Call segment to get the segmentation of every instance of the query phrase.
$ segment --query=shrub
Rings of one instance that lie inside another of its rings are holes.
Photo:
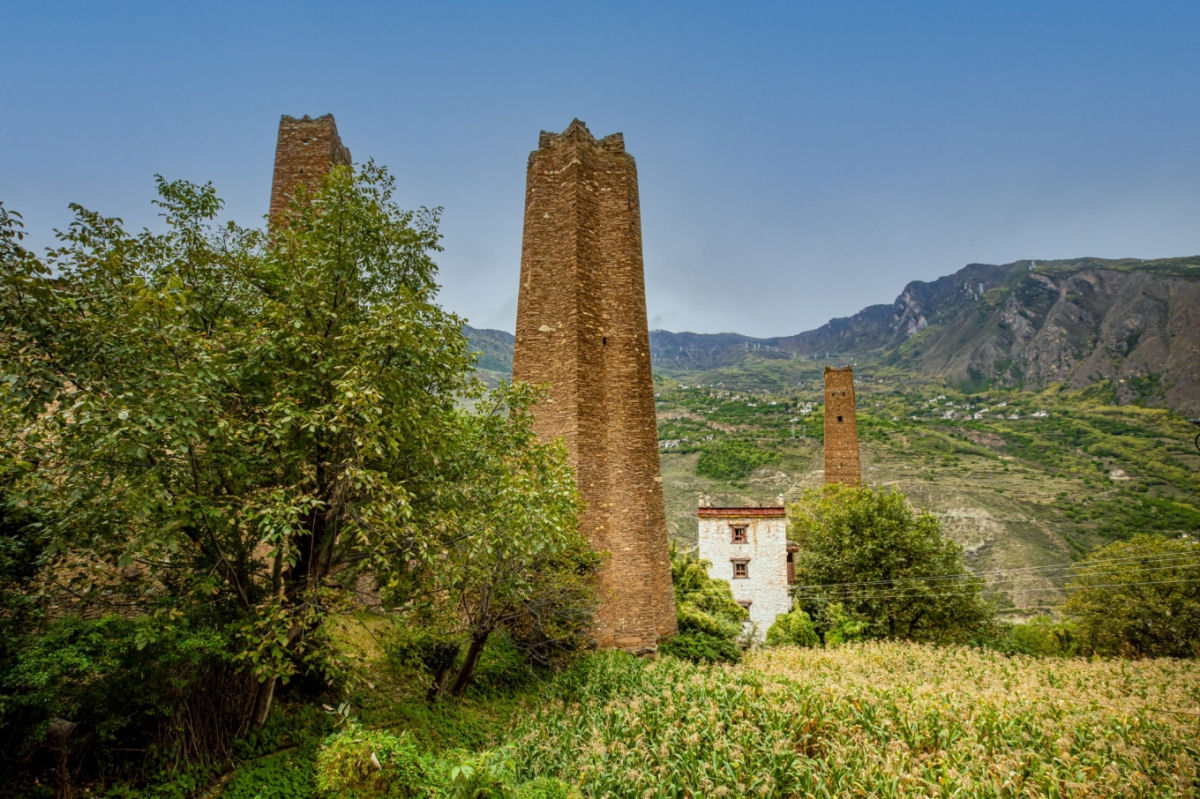
[[[443,767],[447,775],[445,795],[447,799],[482,799],[486,797],[511,797],[514,784],[516,780],[513,761],[506,750],[500,749],[473,754],[458,752],[452,753]]]
[[[842,603],[831,603],[824,608],[822,614],[824,621],[824,641],[826,645],[831,646],[852,642],[865,640],[868,636],[868,621],[855,613],[847,612]]]
[[[460,750],[449,752],[437,766],[444,776],[443,788],[435,795],[447,799],[572,799],[579,796],[568,784],[556,778],[539,776],[522,783],[518,775],[512,750],[508,746],[472,754]]]
[[[545,776],[537,776],[525,782],[520,782],[511,748],[503,747],[474,754],[459,752],[451,753],[442,765],[446,775],[444,792],[440,795],[448,799],[574,799],[580,795],[561,779]]]
[[[128,620],[113,615],[91,620],[70,616],[55,621],[45,631],[24,637],[6,673],[0,675],[0,726],[5,730],[6,754],[4,771],[26,765],[32,773],[39,767],[25,758],[57,748],[59,779],[70,782],[100,770],[111,776],[143,776],[148,768],[176,765],[183,759],[202,764],[227,755],[236,727],[232,708],[244,704],[248,683],[229,669],[227,642],[219,631],[180,618],[147,616]],[[51,746],[47,730],[55,718],[63,732],[61,743]]]
[[[1056,621],[1047,616],[1037,616],[1027,622],[1013,624],[1008,630],[1006,645],[1000,648],[1011,652],[1037,656],[1070,656],[1078,653],[1079,646],[1078,634],[1075,623],[1071,621]]]
[[[407,731],[397,734],[384,730],[369,730],[353,723],[345,729],[328,737],[321,746],[316,758],[316,784],[321,795],[333,799],[401,799],[432,796],[437,784],[437,772],[421,754]]]
[[[791,646],[812,647],[819,645],[819,639],[815,628],[811,619],[806,612],[798,607],[794,607],[791,612],[778,616],[767,631],[766,642],[767,646]]]
[[[742,625],[749,615],[734,599],[728,582],[708,576],[709,563],[700,560],[694,552],[680,554],[672,548],[671,564],[676,604],[678,631],[677,635],[660,645],[660,651],[677,656],[699,661],[737,661],[741,655]]]

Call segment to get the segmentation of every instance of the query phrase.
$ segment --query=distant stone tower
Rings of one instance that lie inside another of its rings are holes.
[[[855,412],[855,396],[853,384],[852,368],[835,369],[827,366],[824,371],[825,389],[824,452],[825,461],[824,482],[856,485],[861,482],[861,476]]]
[[[280,119],[274,168],[274,176],[268,217],[273,223],[286,210],[296,187],[302,185],[311,190],[318,187],[323,176],[335,164],[351,165],[351,153],[341,142],[333,115],[328,113],[315,119],[305,116],[299,119],[284,115]]]
[[[675,633],[676,624],[658,451],[644,287],[638,189],[635,164],[619,132],[597,141],[582,122],[575,119],[561,135],[542,131],[538,149],[529,156],[513,378],[536,384],[551,383],[549,395],[534,410],[536,432],[543,440],[564,437],[586,507],[579,524],[594,546],[611,554],[600,574],[601,600],[594,633],[597,645],[637,651],[653,650],[660,638]]]

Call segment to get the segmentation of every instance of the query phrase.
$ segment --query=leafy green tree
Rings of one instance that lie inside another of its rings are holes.
[[[743,624],[748,618],[748,612],[737,603],[727,581],[709,577],[710,564],[700,559],[694,551],[679,553],[673,546],[670,555],[677,615],[678,633],[659,647],[665,653],[700,661],[722,661],[735,662],[740,659],[742,651]]]
[[[580,501],[563,443],[540,444],[533,433],[531,406],[538,394],[528,386],[502,384],[463,419],[456,504],[448,520],[458,532],[432,570],[434,612],[443,616],[440,625],[461,636],[467,650],[450,691],[457,696],[468,687],[489,638],[499,628],[504,628],[535,660],[551,660],[555,652],[578,649],[589,634],[596,600],[593,577],[600,560],[578,529]],[[441,674],[435,669],[433,698],[439,693]]]
[[[1078,620],[1078,634],[1088,648],[1098,653],[1156,657],[1161,656],[1194,657],[1200,655],[1200,542],[1191,537],[1172,538],[1143,534],[1124,541],[1115,542],[1095,550],[1075,566],[1075,574],[1068,583],[1069,596],[1064,609]]]
[[[437,212],[402,212],[392,201],[392,178],[369,163],[357,174],[335,167],[319,191],[294,203],[287,225],[269,234],[215,221],[222,205],[210,185],[157,181],[165,232],[128,233],[119,221],[79,207],[56,249],[40,260],[19,246],[19,219],[0,215],[0,359],[4,460],[18,470],[8,502],[37,509],[44,526],[46,561],[71,557],[108,576],[92,580],[81,599],[93,603],[120,590],[116,569],[134,569],[144,576],[132,601],[138,607],[183,606],[233,624],[238,661],[261,681],[250,714],[255,724],[264,722],[278,681],[296,672],[298,659],[314,652],[333,589],[369,570],[385,586],[432,565],[450,532],[441,513],[454,504],[462,398],[475,390],[460,319],[437,306],[433,252],[438,249]]]
[[[964,568],[961,547],[943,536],[937,519],[927,512],[916,513],[900,493],[865,487],[835,484],[807,490],[800,501],[789,506],[790,536],[801,545],[795,559],[797,605],[813,618],[826,641],[831,630],[839,637],[882,637],[937,641],[965,640],[989,625],[993,611],[981,597],[982,582]]]

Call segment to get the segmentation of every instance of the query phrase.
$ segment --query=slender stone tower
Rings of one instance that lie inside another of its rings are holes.
[[[336,164],[351,165],[351,152],[341,143],[333,115],[327,114],[314,119],[306,115],[299,119],[284,115],[280,119],[269,213],[269,218],[273,224],[287,208],[296,187],[302,185],[311,190],[318,187],[323,176]]]
[[[645,299],[637,176],[633,158],[626,153],[620,132],[597,141],[582,122],[575,119],[561,135],[543,132],[528,162],[522,258],[513,371],[514,378],[535,384],[551,383],[549,394],[534,410],[536,431],[543,440],[564,437],[586,505],[579,524],[595,547],[610,554],[600,574],[601,603],[596,616],[595,640],[599,646],[650,652],[661,637],[675,633],[676,625],[658,452]]]
[[[825,389],[824,452],[825,461],[824,482],[857,485],[861,482],[861,476],[855,412],[855,396],[853,384],[852,368],[835,369],[827,366],[824,371]]]

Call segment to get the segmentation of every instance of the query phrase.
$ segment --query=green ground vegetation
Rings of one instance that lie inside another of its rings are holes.
[[[663,655],[651,661],[615,652],[587,655],[562,672],[512,672],[498,640],[489,644],[478,683],[455,701],[428,705],[422,695],[429,678],[390,651],[385,620],[358,616],[338,635],[365,655],[359,666],[374,680],[348,698],[347,705],[292,724],[283,751],[263,756],[252,752],[211,796],[271,799],[342,796],[507,797],[538,796],[636,797],[737,796],[949,795],[1045,795],[1064,790],[1091,796],[1186,795],[1200,775],[1194,725],[1200,711],[1197,660],[1046,658],[966,647],[878,641],[803,648],[785,646],[751,653],[738,664],[711,664]]]

